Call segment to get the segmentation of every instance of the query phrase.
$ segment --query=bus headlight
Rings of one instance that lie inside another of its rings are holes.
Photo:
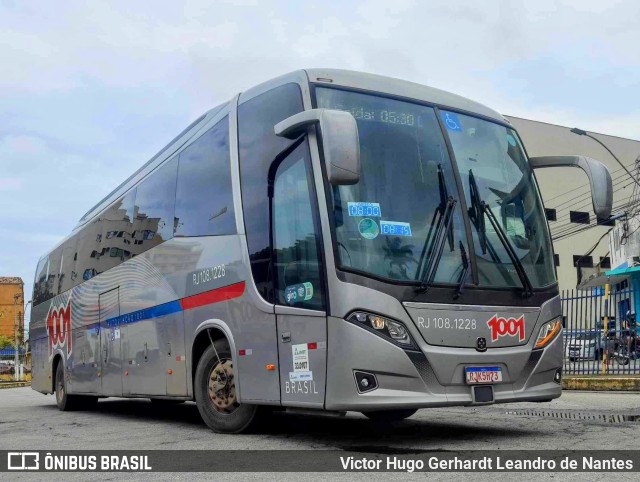
[[[347,320],[363,326],[381,336],[387,338],[404,347],[417,349],[406,327],[403,323],[378,315],[359,311],[351,313]]]
[[[556,319],[548,322],[543,325],[540,330],[535,344],[534,349],[542,348],[549,344],[560,332],[562,328],[562,321],[561,317]]]

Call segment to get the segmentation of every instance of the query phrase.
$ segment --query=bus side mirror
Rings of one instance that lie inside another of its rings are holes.
[[[533,169],[551,167],[576,167],[582,169],[587,175],[589,179],[591,191],[593,208],[596,215],[599,219],[609,219],[612,208],[613,189],[611,176],[606,166],[602,163],[589,157],[581,156],[545,156],[529,158]]]
[[[349,113],[344,111],[327,109],[313,109],[298,113],[280,122],[273,127],[277,136],[294,139],[306,132],[308,128],[317,125],[319,129],[320,144],[324,154],[325,166],[329,182],[333,185],[349,185],[358,183],[360,176],[360,151],[358,130],[355,118]]]

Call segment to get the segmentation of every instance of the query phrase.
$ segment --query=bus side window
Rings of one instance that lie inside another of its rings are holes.
[[[276,287],[276,300],[277,304],[320,310],[325,308],[323,271],[319,249],[320,234],[317,205],[307,145],[305,141],[293,151],[279,166],[275,176],[273,206],[274,270]]]
[[[176,156],[152,173],[137,187],[134,212],[134,217],[132,229],[135,234],[133,238],[134,244],[139,247],[133,251],[137,254],[146,251],[172,238],[174,229],[174,218],[176,183],[178,157]]]
[[[39,262],[36,271],[34,282],[34,286],[32,299],[33,301],[33,305],[36,305],[46,300],[45,293],[48,262],[48,256],[44,256]]]
[[[65,242],[62,247],[62,256],[60,274],[57,291],[57,295],[66,292],[74,286],[73,274],[76,266],[76,253],[78,236],[74,235]]]
[[[175,236],[203,236],[236,234],[236,229],[231,184],[229,144],[229,118],[225,117],[189,146],[180,154],[176,195],[175,220]]]
[[[274,302],[272,279],[273,275],[270,270],[271,252],[269,235],[268,186],[267,187],[269,169],[276,156],[291,145],[294,141],[274,135],[274,125],[283,120],[303,110],[302,96],[300,88],[297,84],[291,83],[277,87],[240,104],[238,108],[238,135],[242,202],[247,241],[252,273],[255,284],[262,297],[270,302]]]

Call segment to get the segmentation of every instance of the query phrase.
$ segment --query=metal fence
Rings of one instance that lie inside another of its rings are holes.
[[[17,359],[17,365],[14,349],[9,350],[0,350],[0,383],[14,381],[31,381],[31,352],[19,352]]]
[[[563,290],[561,294],[564,331],[564,374],[573,375],[591,374],[618,375],[629,375],[640,374],[640,341],[634,316],[628,316],[628,312],[633,311],[634,301],[634,293],[630,288],[610,292],[608,300],[606,301],[603,288],[593,290]],[[605,315],[607,315],[607,322],[605,327]]]

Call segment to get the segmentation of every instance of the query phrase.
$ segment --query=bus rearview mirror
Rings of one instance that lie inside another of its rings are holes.
[[[318,126],[319,130],[319,143],[324,155],[325,166],[329,182],[333,185],[347,185],[356,184],[360,177],[360,152],[358,130],[355,118],[349,113],[344,111],[327,109],[311,109],[294,115],[280,122],[273,127],[277,136],[295,139],[311,127]]]
[[[608,168],[602,163],[589,157],[581,156],[545,156],[529,158],[531,165],[534,169],[552,167],[574,167],[582,169],[588,176],[590,184],[593,208],[595,213],[599,219],[609,219],[612,209],[613,191],[612,180]]]

